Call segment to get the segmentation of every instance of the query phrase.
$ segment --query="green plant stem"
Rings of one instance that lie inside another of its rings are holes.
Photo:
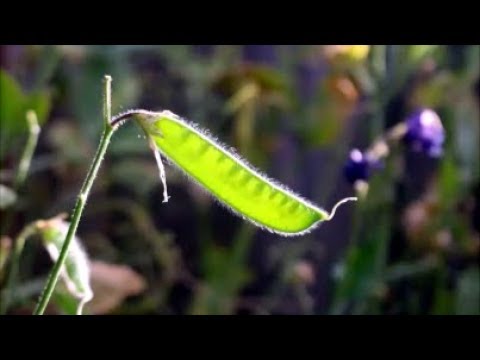
[[[70,244],[75,235],[81,216],[94,181],[96,177],[112,136],[116,128],[110,124],[110,116],[111,112],[108,108],[111,103],[111,76],[105,76],[104,81],[104,110],[103,114],[104,122],[104,129],[98,149],[79,194],[74,208],[71,222],[59,256],[52,269],[49,275],[47,282],[34,311],[34,315],[41,315],[43,314],[53,292],[59,277],[61,270],[66,258]]]
[[[21,188],[27,176],[31,162],[38,140],[40,129],[36,113],[32,110],[26,111],[26,119],[29,131],[29,135],[18,166],[13,183],[13,190],[17,193]],[[1,225],[0,234],[8,235],[10,228],[14,209],[7,213]]]
[[[26,114],[27,121],[29,130],[29,136],[21,158],[14,182],[14,189],[17,190],[22,186],[26,178],[37,143],[40,132],[40,128],[38,122],[37,116],[35,112],[30,109]]]
[[[24,183],[28,173],[40,132],[37,115],[32,109],[26,112],[26,119],[29,131],[29,135],[23,152],[19,164],[15,177],[13,187],[14,191],[17,193]],[[14,243],[15,248],[10,261],[7,281],[5,287],[5,292],[0,305],[0,314],[5,314],[7,310],[9,302],[14,290],[15,281],[18,271],[18,261],[21,255],[26,238],[32,235],[33,224],[30,224],[18,235]],[[7,234],[10,228],[12,221],[13,212],[8,212],[5,218],[0,234]]]
[[[15,246],[14,250],[12,254],[10,266],[7,279],[0,306],[0,314],[2,315],[6,314],[9,305],[14,294],[18,271],[18,265],[20,257],[24,247],[25,242],[28,238],[36,233],[37,229],[35,222],[26,226],[20,233],[15,240]]]

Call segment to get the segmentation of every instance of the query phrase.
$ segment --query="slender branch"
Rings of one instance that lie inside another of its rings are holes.
[[[16,175],[14,183],[14,189],[17,190],[22,186],[25,180],[29,170],[32,157],[38,141],[40,130],[36,113],[32,110],[29,110],[26,114],[26,118],[28,125],[29,131],[29,135],[24,151],[22,155]]]
[[[13,183],[13,189],[16,194],[19,191],[23,185],[28,173],[33,156],[38,140],[40,129],[36,113],[32,110],[26,111],[26,119],[29,131],[29,135],[18,166]],[[0,227],[0,234],[3,234],[7,235],[12,224],[12,220],[14,209],[12,208],[13,211],[9,211],[2,220]]]
[[[110,109],[106,109],[111,103],[111,77],[107,75],[104,79],[104,112],[103,116],[104,124],[104,129],[99,146],[78,197],[74,208],[71,222],[59,256],[50,273],[46,284],[38,303],[34,311],[35,316],[43,314],[56,285],[63,265],[65,261],[71,241],[74,237],[84,208],[89,194],[109,144],[111,138],[116,128],[110,122]]]
[[[12,254],[8,276],[5,286],[0,307],[0,314],[6,314],[7,311],[14,293],[16,280],[17,280],[18,269],[18,265],[21,254],[22,254],[25,242],[28,238],[36,233],[37,229],[36,222],[34,222],[26,226],[20,233],[15,240],[15,246],[14,250]]]
[[[18,166],[13,185],[14,192],[17,192],[23,185],[27,176],[40,133],[40,129],[35,111],[30,110],[26,112],[26,119],[29,131],[29,135]],[[34,224],[30,224],[16,237],[14,244],[15,247],[11,257],[10,262],[7,281],[5,285],[5,292],[0,305],[0,314],[5,314],[8,308],[14,290],[18,269],[18,262],[24,246],[25,240],[34,233]],[[8,234],[12,219],[12,212],[9,212],[6,216],[3,223],[2,229],[0,233]]]

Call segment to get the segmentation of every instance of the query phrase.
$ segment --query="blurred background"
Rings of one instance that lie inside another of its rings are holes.
[[[255,166],[328,211],[342,197],[360,195],[360,201],[342,206],[333,219],[305,236],[284,238],[253,227],[230,213],[171,166],[166,165],[170,202],[162,203],[162,188],[155,160],[137,124],[125,123],[115,134],[92,191],[77,233],[90,259],[91,283],[95,298],[84,307],[87,314],[479,314],[480,193],[479,154],[479,88],[480,46],[396,45],[309,45],[197,45],[15,46],[1,46],[0,129],[0,237],[0,284],[4,298],[19,233],[31,222],[70,212],[97,147],[102,129],[102,80],[104,73],[113,76],[113,115],[131,108],[170,110],[203,126],[223,142],[233,146]],[[446,137],[441,156],[433,157],[399,142],[391,146],[381,168],[363,178],[362,187],[349,182],[344,170],[353,147],[363,151],[389,129],[404,121],[416,108],[433,108],[442,121]],[[31,314],[53,261],[37,236],[28,237],[18,262],[15,287],[6,314]],[[41,130],[26,179],[18,183],[16,174],[29,134],[25,113],[35,110]],[[52,314],[72,314],[72,298],[60,283],[46,312]]]

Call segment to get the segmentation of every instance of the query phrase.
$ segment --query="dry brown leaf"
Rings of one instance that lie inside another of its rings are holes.
[[[6,265],[11,252],[12,244],[12,239],[7,236],[3,236],[1,237],[0,238],[0,280],[1,282],[4,272],[4,268]]]
[[[93,314],[105,314],[110,312],[120,305],[127,297],[138,294],[145,290],[147,286],[145,279],[140,275],[129,267],[124,265],[109,264],[101,261],[91,261],[91,285],[93,290],[94,296],[90,303],[86,307],[88,313]]]

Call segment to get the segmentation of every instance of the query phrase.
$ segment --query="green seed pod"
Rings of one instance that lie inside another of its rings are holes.
[[[341,204],[357,198],[346,198],[337,203],[330,213],[312,204],[284,186],[272,180],[254,168],[234,152],[195,125],[168,111],[158,113],[142,111],[136,112],[138,121],[158,151],[191,178],[212,194],[217,199],[235,213],[257,225],[272,232],[287,236],[304,234],[312,230],[322,221],[330,220],[333,216],[337,207]],[[165,191],[165,200],[169,200]],[[162,167],[159,172],[164,172]]]
[[[90,267],[88,257],[79,240],[76,236],[70,245],[70,247],[65,262],[64,267],[61,272],[61,276],[70,294],[80,301],[76,310],[79,316],[82,312],[84,304],[93,299],[93,293],[90,284]],[[37,227],[42,237],[43,242],[53,262],[56,262],[58,258],[69,228],[69,223],[59,218],[55,218],[45,221],[37,221]]]

